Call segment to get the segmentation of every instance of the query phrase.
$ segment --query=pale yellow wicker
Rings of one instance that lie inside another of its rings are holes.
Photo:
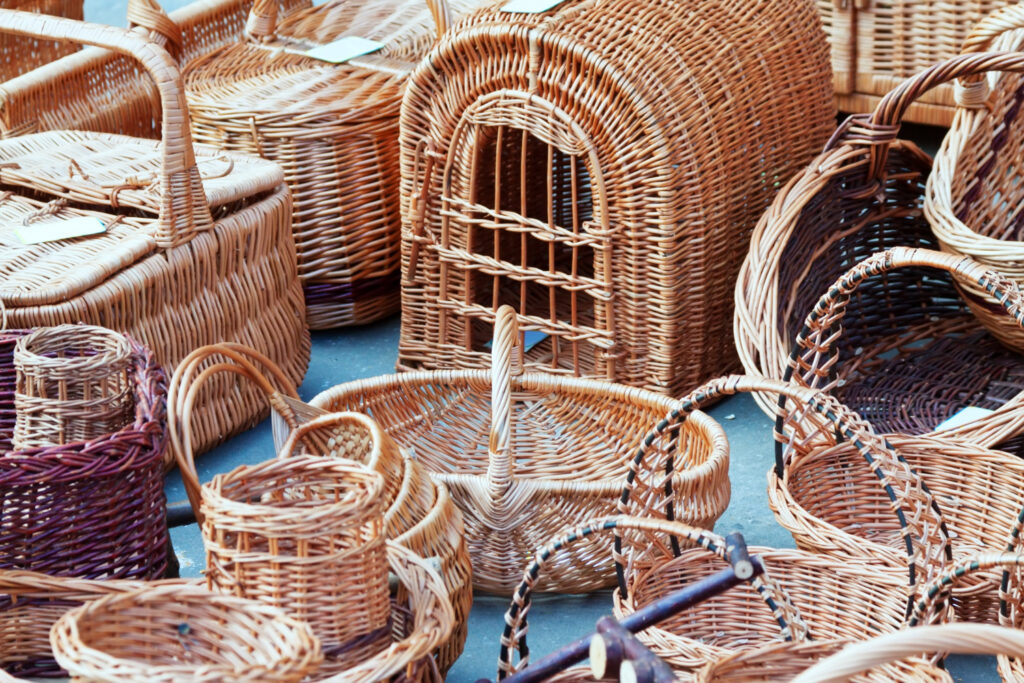
[[[507,594],[513,588],[531,551],[564,525],[612,512],[634,455],[639,451],[671,457],[671,466],[634,480],[635,495],[640,499],[668,497],[680,520],[710,528],[729,501],[728,446],[721,426],[702,413],[677,428],[650,435],[642,449],[646,431],[664,419],[674,403],[663,395],[617,384],[520,370],[521,353],[514,351],[520,342],[514,309],[503,307],[498,312],[491,370],[423,371],[356,381],[327,390],[313,400],[313,405],[331,411],[355,410],[368,414],[448,488],[464,515],[473,568],[473,584],[476,589]],[[541,583],[540,590],[580,592],[608,585],[613,579],[606,540],[562,554]]]
[[[279,169],[261,159],[191,145],[187,112],[178,69],[166,51],[136,32],[0,9],[0,31],[22,35],[39,35],[106,47],[139,60],[160,87],[163,142],[84,131],[55,131],[0,140],[0,296],[9,326],[26,328],[72,322],[98,324],[128,334],[152,349],[158,361],[169,371],[196,346],[223,341],[246,342],[277,362],[293,386],[303,377],[310,352],[290,227],[292,206]],[[224,376],[211,383],[198,402],[202,418],[194,445],[201,451],[256,421],[266,409],[260,392]],[[15,230],[31,232],[48,224],[78,217],[95,217],[107,227],[101,235],[23,245]]]
[[[1024,282],[1024,234],[1021,227],[1021,201],[1024,195],[1018,184],[1024,149],[1020,112],[1024,79],[1019,71],[978,75],[962,80],[958,86],[956,116],[938,154],[926,188],[924,211],[943,250],[972,257],[980,263],[1013,279],[1018,287]],[[964,52],[972,53],[992,49],[1019,51],[1024,45],[1024,32],[1013,30],[1024,28],[1024,5],[1016,4],[988,18],[977,27],[965,45]],[[1003,343],[1018,352],[1024,352],[1024,329],[1012,318],[1003,314],[1000,306],[991,294],[974,282],[963,287],[966,302],[980,322]]]
[[[40,66],[58,59],[76,50],[77,46],[66,43],[38,38],[3,35],[0,39],[0,83]],[[0,8],[20,10],[83,20],[83,0],[0,0]]]
[[[1010,4],[1012,0],[817,0],[817,5],[830,40],[837,108],[842,112],[859,113],[873,110],[883,96],[905,79],[931,66],[936,62],[957,55],[964,40],[973,26],[989,13]],[[955,112],[953,87],[944,86],[924,96],[908,109],[905,120],[920,123],[949,126]]]
[[[570,0],[540,14],[506,13],[499,2],[458,22],[413,72],[403,105],[401,125],[403,240],[402,328],[398,361],[401,369],[485,368],[490,334],[499,305],[514,305],[522,329],[538,333],[526,355],[529,369],[609,380],[673,395],[736,366],[729,333],[730,293],[750,230],[782,181],[822,147],[833,117],[826,41],[812,3],[802,0],[750,2],[659,0]]]

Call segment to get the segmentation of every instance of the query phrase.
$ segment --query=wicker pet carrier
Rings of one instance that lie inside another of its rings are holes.
[[[737,365],[728,332],[729,294],[751,229],[782,181],[820,149],[833,119],[826,41],[811,2],[803,0],[737,2],[660,0],[570,0],[538,15],[503,12],[499,3],[459,21],[413,73],[403,104],[401,125],[403,240],[402,326],[398,362],[401,369],[486,368],[487,345],[499,305],[513,305],[528,336],[526,362],[530,369],[614,381],[672,395]]]
[[[960,56],[920,74],[889,94],[872,115],[850,118],[836,133],[827,150],[782,190],[756,229],[736,289],[735,338],[747,372],[780,378],[792,371],[790,357],[799,336],[810,358],[821,352],[820,366],[800,366],[797,373],[813,386],[825,388],[870,421],[878,431],[925,435],[967,407],[995,410],[994,414],[973,414],[959,434],[982,445],[1018,450],[1002,440],[1018,429],[1024,395],[1024,360],[983,330],[960,296],[982,282],[997,288],[1003,304],[993,303],[1011,323],[1021,324],[1020,296],[1011,283],[965,258],[933,254],[938,244],[921,210],[930,161],[913,143],[898,139],[899,123],[907,106],[936,83],[993,70],[1020,70],[1024,63],[1018,53],[978,54]],[[880,277],[871,277],[873,270],[860,270],[850,286],[864,285],[848,295],[826,292],[858,264],[878,252],[895,247],[925,247],[892,252],[890,264],[871,262]],[[831,317],[807,320],[806,315],[823,296],[843,322],[833,330]],[[775,416],[777,396],[759,395],[758,402],[769,415]]]
[[[87,48],[0,85],[0,136],[7,137],[49,130],[86,130],[160,139],[162,112],[159,93],[148,73],[134,58],[105,49]],[[145,28],[182,63],[237,40],[242,36],[253,0],[199,0],[171,13],[169,20],[156,0],[127,0],[129,26]],[[282,0],[282,11],[288,13],[311,6],[312,0]]]
[[[274,410],[275,431],[292,430],[290,442],[282,432],[277,451],[282,458],[294,453],[345,458],[356,461],[378,472],[383,477],[385,502],[384,527],[387,538],[403,545],[422,557],[436,560],[454,611],[455,623],[450,639],[443,644],[437,655],[438,666],[442,676],[462,652],[466,639],[468,617],[472,603],[471,565],[461,515],[445,486],[434,482],[418,462],[408,457],[373,419],[357,413],[339,413],[320,415],[320,411],[298,401],[298,397],[281,370],[266,358],[251,349],[238,345],[215,345],[197,349],[181,365],[170,383],[169,404],[172,443],[179,455],[180,471],[189,497],[201,521],[200,488],[190,444],[193,426],[203,415],[192,410],[192,404],[203,383],[218,372],[236,373],[259,387]]]
[[[159,363],[170,370],[195,347],[230,340],[249,344],[280,364],[290,382],[296,385],[306,370],[310,346],[290,229],[291,204],[280,170],[264,160],[198,146],[193,153],[187,112],[177,66],[163,49],[134,32],[0,9],[0,31],[22,35],[41,35],[105,47],[137,58],[159,85],[163,110],[163,142],[83,131],[56,131],[0,140],[0,266],[0,296],[10,325],[24,327],[82,321],[130,334],[152,349]],[[198,405],[208,416],[194,443],[200,451],[256,422],[266,409],[261,393],[226,376],[211,384]],[[38,239],[60,237],[68,226],[88,236],[31,243]]]
[[[926,189],[924,211],[943,250],[968,256],[1014,280],[1019,287],[1024,280],[1024,232],[1021,227],[1021,201],[1024,196],[1017,180],[1024,150],[1024,137],[1021,133],[1020,105],[1024,94],[1024,78],[1018,73],[1003,73],[985,77],[978,75],[962,81],[957,93],[957,116],[935,160],[934,168]],[[994,46],[1000,49],[1018,51],[1024,46],[1024,34],[1012,30],[1024,28],[1024,5],[1016,4],[990,17],[973,30],[963,52],[977,52]],[[1007,317],[992,296],[977,285],[968,285],[962,288],[966,302],[981,323],[1004,344],[1020,353],[1024,353],[1024,331],[1015,319]]]
[[[76,50],[77,46],[67,43],[31,37],[4,35],[0,37],[0,82],[6,81],[35,68],[54,61]],[[83,19],[83,0],[0,0],[0,8],[11,9],[64,17],[79,20]]]
[[[314,398],[312,405],[331,411],[355,410],[369,415],[449,489],[463,514],[473,567],[473,585],[477,589],[506,595],[514,588],[530,552],[567,523],[578,522],[612,512],[622,488],[621,481],[646,431],[664,418],[674,403],[663,395],[618,384],[522,370],[521,336],[516,327],[516,311],[506,306],[498,309],[491,370],[421,371],[356,381],[331,388]],[[649,450],[671,458],[671,466],[637,482],[638,495],[669,496],[682,520],[710,528],[729,502],[728,445],[722,428],[702,412],[683,428],[650,437]],[[581,592],[609,585],[613,580],[606,541],[562,555],[540,586],[541,591]]]
[[[956,56],[973,26],[988,14],[1011,3],[1010,0],[816,0],[831,45],[836,105],[841,112],[856,113],[871,111],[883,96],[905,79],[931,66],[938,61]],[[907,110],[904,121],[949,127],[955,111],[953,87],[943,86],[922,97]]]
[[[226,149],[257,154],[282,166],[294,201],[293,227],[310,328],[319,329],[366,323],[394,314],[399,308],[400,229],[398,122],[403,91],[413,66],[448,25],[450,8],[446,0],[391,0],[368,2],[333,0],[276,22],[278,0],[257,0],[250,16],[249,40],[224,47],[189,63],[185,77],[196,140]],[[381,50],[337,65],[301,53],[342,36],[358,36],[385,44]],[[453,0],[451,10],[458,13],[471,5],[470,0]]]
[[[165,377],[149,351],[129,340],[130,360],[128,372],[133,410],[129,425],[87,440],[18,450],[11,447],[17,418],[15,347],[29,335],[25,330],[0,332],[0,459],[0,568],[88,578],[158,578],[167,573],[169,544],[163,486],[163,465],[167,439],[165,411]],[[49,652],[45,633],[56,617],[49,603],[26,597],[16,601],[0,596],[0,632],[18,633],[18,644],[0,648],[0,667],[27,677],[59,672]],[[34,407],[48,409],[51,415],[62,415],[58,402],[39,400]],[[76,329],[58,328],[69,342]]]

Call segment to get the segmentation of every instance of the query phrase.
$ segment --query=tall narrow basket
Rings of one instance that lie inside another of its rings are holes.
[[[621,480],[649,428],[664,419],[674,403],[662,395],[621,385],[536,372],[520,372],[521,353],[514,349],[521,342],[514,309],[501,307],[495,329],[492,370],[422,371],[356,381],[327,390],[313,400],[313,405],[331,411],[357,410],[372,417],[448,488],[464,516],[473,569],[473,584],[476,589],[506,594],[513,589],[530,552],[565,524],[612,512],[621,490]],[[700,412],[693,421],[679,429],[652,436],[648,449],[669,456],[671,465],[637,482],[638,496],[668,496],[681,519],[710,528],[729,502],[728,446],[721,426]],[[542,583],[541,590],[576,592],[607,586],[614,580],[606,558],[610,548],[606,541],[563,554]]]
[[[193,349],[208,343],[231,341],[249,343],[279,364],[292,384],[298,384],[309,360],[309,344],[291,234],[291,203],[279,169],[262,160],[192,145],[186,105],[177,66],[165,50],[133,31],[0,9],[0,33],[39,36],[106,47],[139,60],[160,87],[163,142],[83,131],[56,131],[0,140],[0,222],[0,297],[12,327],[71,322],[97,323],[133,336],[152,349],[158,362],[170,370]],[[198,406],[208,417],[194,444],[201,451],[256,422],[266,410],[257,390],[238,384],[232,377],[222,377],[209,385]],[[86,236],[28,245],[17,232],[29,239],[74,219]]]

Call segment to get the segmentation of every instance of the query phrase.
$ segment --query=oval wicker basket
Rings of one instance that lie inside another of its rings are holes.
[[[157,84],[162,115],[162,142],[79,130],[24,135],[0,141],[0,225],[0,294],[10,326],[25,327],[81,322],[96,323],[133,336],[152,349],[158,361],[170,370],[195,347],[217,341],[248,342],[279,363],[293,384],[301,378],[308,362],[309,344],[290,228],[291,204],[280,170],[264,160],[193,145],[179,69],[166,51],[139,32],[0,9],[0,33],[46,37],[108,48],[135,60]],[[257,421],[265,404],[258,393],[225,377],[209,385],[198,406],[208,417],[195,443],[201,451]],[[19,230],[33,240],[44,225],[61,227],[65,220],[76,220],[101,233],[69,239],[26,244],[16,236]]]
[[[30,332],[10,330],[0,333],[0,465],[0,494],[4,502],[0,530],[0,568],[88,578],[158,578],[167,574],[170,546],[165,513],[166,502],[163,487],[163,461],[167,440],[164,375],[150,352],[130,339],[130,382],[134,405],[133,421],[123,429],[88,440],[18,451],[12,449],[11,440],[16,419],[14,348]],[[56,616],[48,601],[25,597],[16,601],[0,597],[0,631],[19,633],[19,642],[0,649],[0,666],[24,676],[52,675],[60,671],[50,655],[47,632]]]
[[[439,481],[447,485],[464,516],[475,589],[506,594],[513,589],[530,552],[568,522],[580,521],[611,512],[621,491],[621,480],[646,430],[663,419],[674,403],[668,398],[652,392],[605,382],[514,370],[514,346],[521,341],[513,309],[502,306],[495,330],[492,370],[422,371],[356,381],[329,389],[312,400],[314,406],[332,411],[357,410],[373,418]],[[729,502],[728,444],[721,426],[700,412],[693,421],[652,441],[649,450],[671,454],[670,477],[660,472],[636,482],[637,496],[669,496],[682,520],[710,528]],[[614,578],[607,562],[608,544],[598,544],[563,554],[542,582],[541,591],[580,592],[610,585]]]
[[[258,386],[274,410],[275,433],[296,430],[292,443],[286,445],[287,437],[281,433],[277,450],[280,456],[293,453],[348,458],[377,471],[384,479],[384,496],[387,507],[383,521],[387,538],[402,544],[423,558],[434,558],[439,562],[442,578],[449,592],[456,622],[450,638],[438,651],[437,662],[442,676],[462,652],[467,637],[467,621],[472,602],[471,566],[461,515],[445,486],[433,482],[420,464],[407,456],[376,422],[366,416],[354,413],[320,415],[320,411],[302,403],[282,372],[268,359],[252,349],[238,345],[222,344],[197,349],[181,365],[172,379],[168,398],[172,441],[176,451],[185,488],[198,519],[202,520],[200,485],[191,453],[192,424],[204,416],[192,409],[192,402],[203,384],[215,373],[234,373]]]
[[[1024,137],[1018,132],[1022,77],[1019,72],[967,77],[958,83],[957,114],[938,154],[926,188],[924,211],[943,250],[967,256],[1013,280],[1019,287],[1024,280],[1024,234],[1021,230],[1019,203],[1024,196],[1014,181],[1024,148]],[[1024,28],[1024,6],[1015,4],[988,18],[977,27],[965,45],[964,53],[980,52],[994,45],[999,49],[1018,51],[1024,46],[1024,34],[1012,30]],[[1019,353],[1024,351],[1024,331],[1016,320],[1006,316],[992,294],[975,282],[962,287],[966,302],[979,321],[999,340]]]

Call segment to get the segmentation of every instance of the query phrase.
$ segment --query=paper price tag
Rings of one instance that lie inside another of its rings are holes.
[[[512,0],[502,7],[500,11],[511,13],[538,14],[545,12],[564,2],[564,0]]]
[[[40,222],[17,227],[14,232],[18,239],[24,244],[28,245],[61,240],[104,233],[107,225],[97,217],[83,216],[63,220]]]
[[[308,50],[305,54],[312,58],[331,63],[342,63],[356,57],[374,52],[384,47],[384,43],[356,36],[350,36],[341,38],[328,44]]]
[[[974,406],[967,406],[936,426],[935,430],[938,431],[955,428],[992,414],[995,411]]]

